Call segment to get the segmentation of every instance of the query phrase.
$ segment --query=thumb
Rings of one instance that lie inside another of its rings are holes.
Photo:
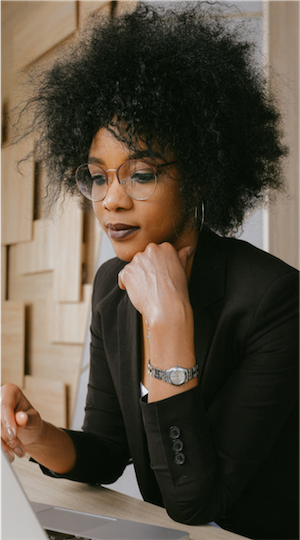
[[[178,256],[182,266],[185,271],[188,258],[194,253],[195,248],[192,246],[185,246],[185,247],[180,249],[178,252]]]
[[[19,427],[25,427],[27,423],[29,418],[28,414],[22,411],[18,411],[15,416],[15,418],[16,422]]]
[[[121,290],[126,290],[126,286],[124,285],[123,280],[122,278],[124,273],[123,270],[121,270],[118,275],[118,284]]]

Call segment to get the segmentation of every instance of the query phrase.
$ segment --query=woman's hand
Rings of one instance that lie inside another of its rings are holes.
[[[177,252],[171,244],[165,243],[159,245],[149,244],[143,253],[137,253],[129,264],[125,266],[119,274],[119,285],[121,289],[126,289],[131,302],[142,315],[148,328],[150,339],[148,343],[144,333],[143,340],[143,360],[142,375],[143,381],[148,390],[148,402],[164,399],[192,388],[197,385],[197,380],[193,379],[180,386],[175,386],[147,375],[148,359],[157,368],[165,370],[177,366],[185,368],[191,368],[196,364],[194,345],[194,325],[193,312],[190,302],[188,290],[188,274],[191,267],[193,248],[188,245]]]
[[[178,253],[171,244],[165,243],[158,245],[152,243],[147,246],[144,252],[136,254],[131,262],[123,268],[119,275],[119,285],[121,289],[126,290],[132,303],[135,307],[146,319],[150,327],[155,323],[160,321],[166,317],[170,320],[174,311],[179,305],[186,306],[190,305],[188,292],[187,273],[187,262],[194,250],[189,246],[184,247]]]
[[[11,463],[16,455],[22,458],[25,454],[27,446],[37,443],[42,434],[43,423],[39,413],[35,410],[19,388],[16,385],[8,383],[1,387],[1,444]]]
[[[64,474],[70,471],[74,467],[76,460],[76,452],[75,447],[71,438],[65,431],[41,419],[40,414],[35,410],[19,388],[16,385],[8,383],[1,388],[1,444],[9,460],[12,462],[15,456],[22,457],[27,453],[42,465],[59,474]]]

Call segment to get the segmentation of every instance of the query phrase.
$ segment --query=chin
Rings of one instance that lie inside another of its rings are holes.
[[[128,263],[131,262],[134,256],[139,250],[134,250],[127,248],[124,246],[116,245],[112,242],[112,246],[115,253],[118,258],[123,261]]]

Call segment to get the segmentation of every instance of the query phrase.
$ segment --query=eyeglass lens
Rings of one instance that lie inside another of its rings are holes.
[[[156,178],[155,169],[150,165],[143,161],[137,160],[129,160],[121,165],[117,172],[119,182],[127,194],[134,199],[144,200],[150,197],[155,191],[157,179]],[[100,201],[104,199],[106,195],[108,187],[107,176],[107,172],[97,164],[92,163],[86,164],[79,167],[76,174],[77,183],[80,190],[84,196],[93,201]]]

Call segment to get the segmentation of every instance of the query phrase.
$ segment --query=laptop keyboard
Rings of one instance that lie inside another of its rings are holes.
[[[76,536],[72,534],[63,533],[49,530],[45,530],[46,534],[47,533],[50,540],[72,540],[70,539],[79,540],[92,540],[89,538],[80,536]]]

